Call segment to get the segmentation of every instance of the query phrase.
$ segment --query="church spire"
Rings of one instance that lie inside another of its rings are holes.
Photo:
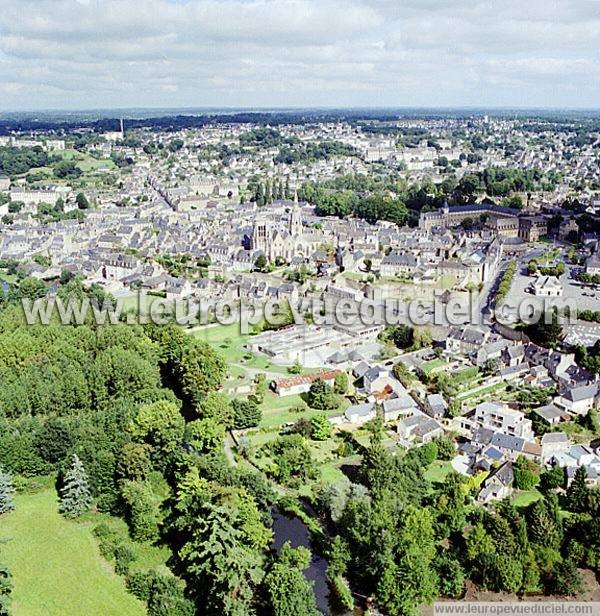
[[[297,194],[296,192],[294,199],[294,204],[292,208],[290,213],[289,226],[289,231],[292,236],[298,236],[302,234],[303,230],[302,220],[300,207],[298,201]]]

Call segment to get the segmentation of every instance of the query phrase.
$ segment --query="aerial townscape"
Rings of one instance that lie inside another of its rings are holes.
[[[593,0],[0,0],[0,616],[600,616],[600,1]]]
[[[304,616],[323,614],[429,615],[433,601],[600,600],[600,252],[600,118],[594,113],[502,111],[305,111],[162,114],[96,118],[11,115],[0,121],[0,614],[191,616],[197,614]],[[75,302],[110,311],[115,318],[101,320],[92,312],[30,323],[25,310]],[[395,307],[391,320],[328,318],[327,309],[342,302]],[[187,321],[178,320],[175,307],[182,302],[204,306]],[[275,323],[262,315],[267,305],[278,306]],[[469,307],[469,313],[447,314],[451,307]],[[239,306],[236,319],[223,306]]]

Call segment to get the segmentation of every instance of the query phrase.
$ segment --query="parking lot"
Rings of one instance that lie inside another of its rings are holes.
[[[562,299],[571,301],[578,311],[587,310],[600,310],[600,289],[594,289],[583,285],[576,278],[577,273],[584,268],[567,265],[567,271],[559,277],[563,290],[562,295],[558,298],[539,297],[532,294],[529,288],[536,277],[528,275],[527,262],[521,262],[515,276],[509,293],[507,297],[518,304],[525,300],[541,307],[550,305],[550,300]]]

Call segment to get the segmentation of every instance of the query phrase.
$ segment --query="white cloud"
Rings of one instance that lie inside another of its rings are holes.
[[[3,0],[0,15],[0,108],[135,106],[420,105],[470,105],[599,106],[600,20],[595,0],[505,0],[501,2],[486,0],[162,0]]]

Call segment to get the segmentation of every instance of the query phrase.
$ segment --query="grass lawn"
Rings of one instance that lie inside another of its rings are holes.
[[[341,482],[348,481],[346,475],[342,472],[338,466],[333,463],[328,463],[321,466],[320,470],[321,474],[320,479],[323,483],[330,484]]]
[[[262,419],[260,423],[260,428],[270,428],[283,425],[290,422],[294,422],[301,418],[309,418],[320,411],[309,408],[301,395],[299,394],[281,397],[271,391],[268,391],[261,406],[262,412]],[[340,406],[336,409],[326,411],[327,416],[343,412],[350,404],[347,398],[340,396]],[[305,407],[303,412],[290,411],[295,407]]]
[[[435,460],[435,461],[431,463],[427,469],[424,474],[425,478],[434,483],[439,483],[443,482],[445,478],[453,469],[450,461]]]
[[[427,375],[431,374],[434,370],[439,369],[448,365],[448,364],[445,360],[438,358],[423,363],[422,368]]]
[[[218,324],[201,327],[189,333],[190,334],[212,345],[226,360],[229,365],[236,364],[248,372],[252,376],[258,371],[265,371],[288,377],[294,376],[288,372],[288,366],[276,364],[267,356],[260,354],[256,354],[247,349],[243,348],[252,337],[252,334],[241,334],[239,322],[228,325]],[[320,367],[302,369],[304,373],[319,371]]]
[[[58,616],[79,614],[89,616],[141,616],[147,613],[142,603],[127,592],[123,580],[113,572],[112,566],[101,557],[97,543],[92,533],[92,523],[66,520],[58,512],[58,503],[54,490],[48,489],[34,494],[21,494],[16,497],[16,511],[3,515],[0,521],[0,547],[1,559],[11,570],[14,584],[12,610],[13,616]]]
[[[598,438],[600,434],[582,426],[577,421],[571,421],[567,422],[563,422],[559,424],[560,430],[564,432],[576,443],[587,443],[591,440]]]
[[[452,380],[455,384],[460,385],[466,385],[476,380],[479,372],[479,368],[475,366],[471,367],[467,367],[457,371],[452,374]]]
[[[139,301],[137,292],[132,294],[122,297],[122,307],[123,311],[135,310],[137,313],[138,307],[138,301]],[[147,313],[150,310],[153,303],[158,299],[164,299],[157,296],[146,294],[146,300],[145,309]]]
[[[512,504],[518,507],[527,507],[532,503],[538,500],[543,497],[538,490],[534,489],[527,491],[520,491],[513,497]]]
[[[228,363],[236,363],[252,369],[273,371],[287,374],[287,368],[272,364],[268,357],[260,355],[256,355],[243,347],[247,342],[251,334],[241,334],[239,323],[234,323],[230,325],[225,325],[217,324],[213,326],[207,326],[194,331],[192,335],[212,345],[226,359]]]
[[[509,385],[505,382],[500,382],[486,387],[480,387],[458,394],[455,398],[464,401],[471,398],[477,398],[486,396],[492,393],[495,393],[505,389]]]
[[[0,272],[0,280],[6,282],[10,284],[15,284],[18,280],[17,276],[16,275],[12,275],[4,272]]]
[[[112,159],[97,159],[85,153],[70,149],[67,149],[61,152],[55,152],[55,154],[59,156],[64,160],[69,161],[73,161],[80,170],[84,172],[89,172],[97,170],[99,168],[105,168],[114,169],[116,166]]]
[[[452,289],[456,284],[456,278],[451,275],[442,275],[438,280],[436,286],[437,288],[446,289]]]

